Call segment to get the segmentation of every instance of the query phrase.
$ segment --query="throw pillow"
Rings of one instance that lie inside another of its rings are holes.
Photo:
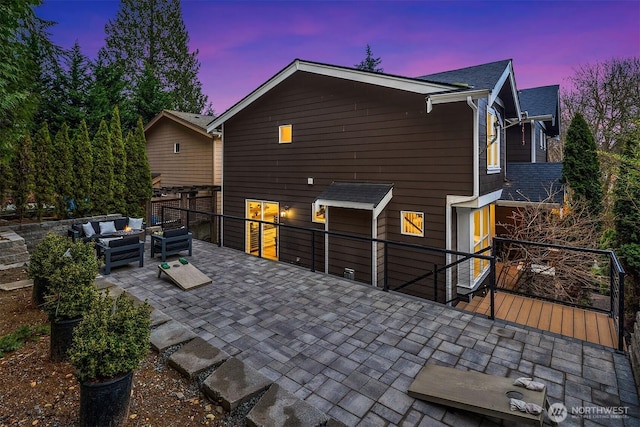
[[[116,232],[116,229],[114,221],[109,221],[105,222],[101,222],[99,223],[100,233],[102,235],[107,235],[112,234]]]
[[[142,228],[143,218],[133,218],[129,217],[128,222],[129,227],[134,230],[141,230]]]
[[[82,229],[84,233],[85,237],[92,237],[94,234],[95,236],[95,231],[93,228],[92,224],[89,222],[88,223],[82,224]]]

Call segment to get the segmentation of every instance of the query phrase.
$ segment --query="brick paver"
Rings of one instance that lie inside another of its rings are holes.
[[[569,416],[565,425],[640,425],[637,393],[628,358],[610,349],[460,311],[454,308],[391,293],[338,277],[311,272],[301,267],[254,257],[238,251],[194,240],[193,256],[187,259],[211,278],[213,284],[184,292],[164,278],[157,278],[157,260],[151,260],[147,247],[145,267],[126,266],[114,269],[108,279],[140,299],[148,299],[151,304],[221,350],[243,361],[289,392],[346,425],[417,425],[428,426],[495,425],[491,420],[411,398],[406,394],[408,386],[424,363],[432,363],[513,378],[529,375],[547,385],[551,403],[564,403],[571,413],[572,407],[600,408],[612,406],[624,407],[627,415],[622,420],[603,417],[587,419]]]

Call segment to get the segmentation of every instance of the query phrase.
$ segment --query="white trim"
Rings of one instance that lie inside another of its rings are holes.
[[[372,286],[377,287],[377,242],[372,240],[371,255],[372,262],[371,263],[371,278],[372,278],[371,282]],[[377,217],[374,215],[371,222],[372,226],[371,234],[373,239],[377,239]]]
[[[301,71],[309,73],[369,84],[421,94],[425,94],[445,91],[456,90],[453,86],[389,75],[387,74],[366,72],[361,70],[344,68],[325,64],[313,63],[296,59],[289,65],[211,122],[207,127],[207,132],[213,131],[223,123],[232,117],[285,80],[297,71]]]
[[[466,208],[477,209],[483,207],[500,199],[503,189],[498,190],[494,191],[475,198],[472,200],[456,203],[452,203],[452,207],[462,207]]]
[[[433,105],[457,102],[469,101],[469,99],[474,100],[485,98],[490,94],[489,90],[484,89],[482,90],[473,90],[458,92],[441,93],[429,95],[426,99],[427,107],[427,113],[430,113]]]
[[[292,124],[283,124],[285,125],[280,125],[278,129],[278,140],[279,144],[288,144],[292,143],[293,139],[293,128]],[[290,140],[285,142],[282,138],[282,130],[287,127],[289,128],[290,136]]]
[[[377,218],[386,207],[392,198],[393,196],[393,189],[391,188],[378,204],[375,206],[371,203],[367,203],[326,199],[317,199],[313,202],[316,206],[323,205],[333,207],[347,208],[351,209],[368,210],[372,211],[374,218]]]
[[[179,154],[180,152],[180,143],[178,142],[176,143],[174,143],[173,152],[175,154]]]

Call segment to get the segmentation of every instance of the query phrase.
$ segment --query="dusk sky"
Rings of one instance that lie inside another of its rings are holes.
[[[182,0],[183,18],[190,37],[190,48],[199,50],[200,80],[217,114],[221,114],[296,58],[343,66],[353,66],[364,59],[366,45],[370,44],[374,56],[382,59],[381,65],[385,73],[412,77],[505,59],[513,59],[518,89],[555,84],[566,86],[577,67],[619,57],[640,57],[640,0],[610,1],[365,1],[238,1]],[[51,31],[53,41],[67,50],[77,39],[83,53],[92,59],[104,42],[104,25],[115,18],[119,1],[76,0],[45,0],[36,13],[41,17],[59,23]]]

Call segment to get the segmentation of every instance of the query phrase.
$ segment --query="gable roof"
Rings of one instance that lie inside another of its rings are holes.
[[[564,187],[560,181],[562,173],[562,163],[558,162],[534,163],[521,162],[523,163],[507,163],[506,172],[507,179],[503,187],[503,191],[500,200],[502,202],[538,203],[543,202],[553,204],[562,205],[564,200]],[[504,205],[509,203],[499,203]]]
[[[164,110],[157,115],[144,127],[144,131],[146,132],[157,123],[160,119],[165,118],[171,120],[191,129],[199,133],[201,133],[209,137],[212,137],[207,131],[207,126],[211,121],[215,119],[215,116],[198,114],[199,113],[190,113],[171,110]]]
[[[466,87],[476,89],[486,89],[491,90],[498,84],[506,69],[511,63],[510,59],[453,70],[430,74],[418,77],[420,79],[429,81]]]
[[[547,135],[552,136],[559,135],[560,129],[560,124],[559,85],[546,86],[520,90],[519,93],[522,113],[526,112],[529,118],[539,117],[545,122],[547,129]]]
[[[296,72],[305,72],[359,82],[421,94],[437,93],[447,91],[458,90],[458,87],[444,83],[430,82],[426,80],[360,70],[352,68],[295,59],[295,60],[252,92],[215,119],[206,127],[209,132],[213,131],[223,123],[262,96]]]

